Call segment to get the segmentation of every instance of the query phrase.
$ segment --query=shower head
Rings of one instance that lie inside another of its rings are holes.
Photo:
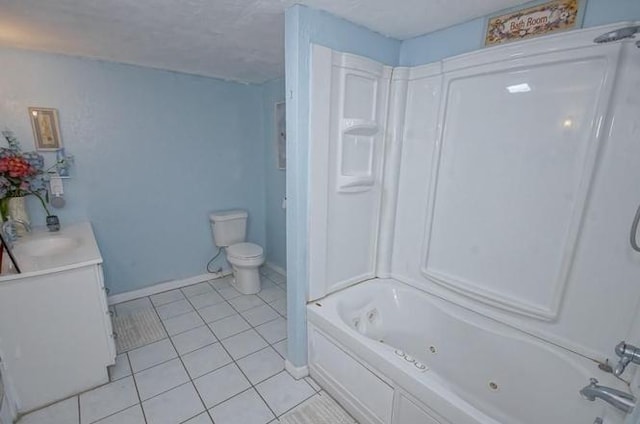
[[[634,35],[640,31],[640,26],[631,26],[608,32],[594,39],[594,42],[599,43],[605,43],[617,41],[630,38],[634,38]]]

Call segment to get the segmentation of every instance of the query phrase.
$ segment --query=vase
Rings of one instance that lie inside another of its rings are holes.
[[[6,220],[10,217],[15,220],[21,221],[30,226],[31,222],[26,206],[26,199],[23,195],[22,197],[11,197],[7,198],[8,204],[7,202],[6,212],[7,210],[6,216],[3,216],[3,220]],[[18,230],[23,229],[19,225]]]

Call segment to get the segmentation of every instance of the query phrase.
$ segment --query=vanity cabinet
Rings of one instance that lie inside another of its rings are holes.
[[[59,258],[63,262],[56,268],[33,270],[17,275],[0,278],[0,355],[11,377],[16,406],[21,414],[108,382],[107,366],[114,364],[116,351],[107,303],[100,255],[90,226],[87,222],[77,233],[69,234],[73,228],[69,228],[66,236],[78,241],[77,249],[82,251],[80,255]]]

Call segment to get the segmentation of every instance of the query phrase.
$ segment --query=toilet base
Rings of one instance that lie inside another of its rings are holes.
[[[233,264],[233,271],[234,279],[232,284],[236,290],[243,294],[255,294],[261,291],[261,282],[258,267],[238,267]]]

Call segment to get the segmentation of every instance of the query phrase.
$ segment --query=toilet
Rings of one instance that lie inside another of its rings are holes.
[[[245,241],[248,213],[243,210],[229,210],[210,213],[210,220],[214,241],[218,248],[224,249],[227,260],[232,266],[234,277],[233,285],[240,292],[244,294],[254,294],[259,292],[261,288],[258,268],[265,262],[263,247]]]

